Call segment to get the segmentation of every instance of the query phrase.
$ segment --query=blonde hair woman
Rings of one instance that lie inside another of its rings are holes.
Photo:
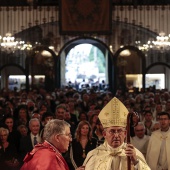
[[[70,170],[72,169],[76,169],[78,167],[82,165],[86,157],[87,153],[96,147],[97,140],[96,139],[92,137],[92,132],[91,127],[88,121],[80,121],[76,130],[75,137],[72,142],[70,149],[70,159],[71,161]]]

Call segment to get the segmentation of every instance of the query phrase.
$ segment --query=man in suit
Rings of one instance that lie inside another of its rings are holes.
[[[84,111],[88,112],[89,110],[89,98],[90,100],[89,94],[85,93],[83,94],[82,95],[82,100],[79,104],[79,105],[82,109]]]
[[[20,151],[21,160],[23,160],[23,159],[28,152],[29,152],[33,149],[36,144],[41,142],[41,138],[39,134],[40,128],[40,121],[36,118],[32,118],[31,120],[30,118],[29,125],[30,133],[26,136],[22,138],[21,137],[20,143],[20,147],[19,151]]]

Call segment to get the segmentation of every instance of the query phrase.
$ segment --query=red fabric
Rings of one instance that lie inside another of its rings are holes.
[[[69,170],[68,166],[66,162],[60,153],[52,146],[49,143],[45,142],[42,144],[36,145],[34,149],[28,154],[25,156],[24,161],[24,165],[22,166],[20,170]]]

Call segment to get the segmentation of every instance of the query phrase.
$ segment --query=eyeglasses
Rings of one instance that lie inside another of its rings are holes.
[[[108,131],[107,132],[111,135],[115,135],[117,133],[119,135],[120,135],[126,130],[122,129],[118,129],[114,130],[116,129],[112,129]]]
[[[68,134],[58,134],[60,135],[64,135],[70,138],[71,139],[72,139],[72,135],[70,133]]]

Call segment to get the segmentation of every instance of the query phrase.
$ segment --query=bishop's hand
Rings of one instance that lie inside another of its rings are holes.
[[[125,150],[125,151],[126,156],[129,156],[133,164],[135,165],[139,162],[137,158],[135,147],[131,144],[127,144]]]

